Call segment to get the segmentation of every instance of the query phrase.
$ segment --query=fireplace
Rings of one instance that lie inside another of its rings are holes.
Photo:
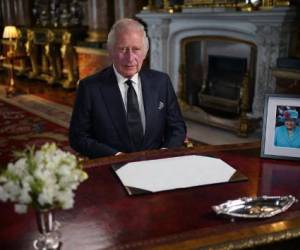
[[[231,117],[240,115],[241,92],[243,87],[243,81],[247,73],[253,75],[255,74],[255,46],[236,40],[223,37],[206,37],[200,36],[183,39],[181,43],[181,75],[182,89],[178,91],[182,93],[181,98],[189,105],[197,106],[202,108],[209,113],[214,113],[220,116]],[[249,78],[249,83],[247,95],[249,103],[247,112],[251,110],[251,105],[253,98],[253,91],[254,87],[253,80]]]
[[[181,105],[185,118],[235,131],[239,134],[246,135],[257,126],[257,121],[263,116],[264,100],[264,95],[275,91],[275,80],[272,76],[271,70],[276,64],[277,57],[287,57],[288,55],[291,34],[295,28],[294,23],[296,14],[295,10],[288,8],[281,8],[264,11],[245,12],[226,10],[213,11],[208,9],[199,8],[189,12],[189,9],[183,9],[181,13],[168,13],[144,11],[137,15],[147,24],[151,47],[150,54],[150,68],[167,72],[170,76]],[[243,98],[241,106],[245,108],[243,114],[236,118],[229,119],[210,113],[198,104],[200,91],[209,73],[208,68],[209,61],[208,56],[238,57],[242,60],[247,58],[247,77],[243,82],[243,86],[248,86],[249,98]],[[199,52],[191,53],[197,55],[193,60],[197,63],[193,64],[194,69],[188,72],[184,67],[184,56],[182,52],[183,44],[187,41],[191,41],[196,38],[202,41],[190,45],[192,49]],[[198,78],[198,85],[193,86],[187,97],[186,89],[191,85],[189,78]],[[183,76],[187,71],[189,75]]]

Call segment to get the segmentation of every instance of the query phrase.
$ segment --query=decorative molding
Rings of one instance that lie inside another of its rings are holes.
[[[177,250],[181,249],[214,250],[225,250],[246,249],[250,248],[274,243],[296,238],[300,236],[300,229],[298,226],[297,228],[289,229],[278,232],[261,234],[257,234],[253,236],[246,237],[242,239],[238,240],[231,239],[230,237],[219,237],[216,241],[208,239],[203,240],[203,236],[197,236],[197,231],[186,233],[181,233],[165,237],[161,237],[156,239],[125,244],[121,246],[112,248],[115,250],[122,250],[126,249],[139,248],[151,250],[175,249]],[[238,236],[238,231],[235,236],[239,237]],[[217,243],[221,241],[225,243]]]
[[[53,0],[43,1],[39,0],[35,0],[33,3],[33,7],[32,11],[34,18],[34,25],[42,27],[50,27],[54,28],[61,27],[65,28],[72,27],[77,27],[81,25],[83,19],[82,2],[84,0],[74,0],[70,1],[62,0],[61,1]]]
[[[249,239],[236,241],[228,243],[221,244],[217,246],[213,247],[209,247],[209,249],[214,250],[224,250],[243,249],[253,247],[270,244],[299,237],[300,235],[300,228],[296,228],[298,229],[289,230],[282,232],[270,234],[262,235]]]
[[[164,71],[167,70],[166,65],[166,59],[164,56],[164,51],[166,51],[167,41],[169,33],[169,21],[167,20],[161,20],[160,22],[154,23],[148,26],[148,35],[150,39],[151,51],[151,61],[150,65],[152,69],[155,69],[159,70],[164,69]]]

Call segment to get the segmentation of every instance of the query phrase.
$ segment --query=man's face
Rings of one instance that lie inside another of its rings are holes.
[[[285,126],[286,126],[288,130],[293,130],[294,129],[296,124],[294,120],[290,119],[289,119],[285,121]]]
[[[116,69],[123,77],[128,78],[132,77],[135,74],[140,71],[147,52],[144,45],[143,32],[136,30],[127,30],[124,32],[116,34],[116,41],[113,47],[110,52],[111,57],[114,65]]]

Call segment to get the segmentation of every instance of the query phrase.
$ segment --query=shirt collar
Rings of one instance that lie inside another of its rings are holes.
[[[127,79],[128,81],[128,78],[123,77],[116,69],[114,65],[113,64],[113,68],[117,79],[117,81],[120,85],[120,83],[124,83]],[[130,78],[134,84],[137,84],[138,82],[138,73],[135,74],[135,75]]]

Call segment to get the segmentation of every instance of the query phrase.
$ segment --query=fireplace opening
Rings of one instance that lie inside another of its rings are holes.
[[[239,98],[241,85],[243,80],[243,78],[246,72],[247,60],[246,58],[229,57],[221,56],[209,56],[209,58],[207,84],[206,88],[203,93],[232,100],[236,100]]]
[[[226,37],[190,37],[182,40],[182,70],[181,97],[188,105],[201,108],[210,114],[231,119],[239,117],[242,112],[250,112],[253,100],[255,71],[256,51],[255,46],[246,42]]]
[[[243,81],[246,75],[247,69],[247,59],[243,58],[224,56],[208,56],[208,70],[207,79],[204,83],[200,92],[198,92],[198,105],[209,112],[218,115],[228,117],[233,117],[240,114],[239,103],[241,99],[241,92]]]

